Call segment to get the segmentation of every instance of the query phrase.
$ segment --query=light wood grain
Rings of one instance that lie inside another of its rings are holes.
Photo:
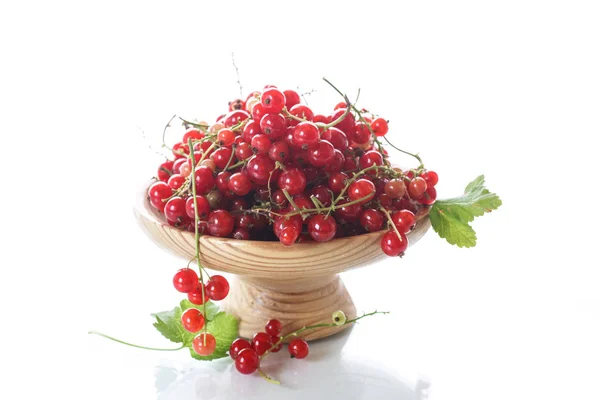
[[[286,333],[307,325],[331,321],[331,314],[340,308],[352,319],[356,313],[352,300],[338,274],[349,269],[365,266],[386,257],[380,247],[382,231],[357,236],[335,239],[325,243],[302,243],[287,247],[278,242],[248,241],[204,236],[200,237],[201,261],[208,268],[238,275],[238,279],[233,282],[229,295],[223,302],[223,308],[240,318],[240,335],[246,336],[262,330],[269,319],[276,318],[283,321]],[[162,214],[153,209],[149,203],[144,189],[137,197],[134,212],[142,229],[157,245],[188,261],[195,257],[194,234],[169,225]],[[415,228],[407,235],[410,245],[414,245],[431,227],[426,209],[419,214]],[[305,333],[307,339],[316,339],[338,332],[341,328],[334,328]]]

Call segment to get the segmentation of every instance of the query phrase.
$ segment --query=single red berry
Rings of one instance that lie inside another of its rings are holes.
[[[313,188],[310,193],[312,197],[313,196],[318,200],[326,207],[331,206],[333,199],[333,194],[331,190],[325,185],[318,185]]]
[[[389,126],[388,128],[388,123],[385,119],[381,118],[377,118],[371,122],[371,127],[375,135],[379,137],[383,136],[388,132]]]
[[[370,133],[369,128],[365,123],[361,122],[357,122],[354,129],[353,133],[349,137],[350,140],[360,145],[367,143],[371,137],[371,133]]]
[[[349,142],[346,134],[339,129],[334,127],[331,127],[323,132],[321,139],[329,141],[335,148],[341,151],[345,151],[348,147]]]
[[[359,204],[363,204],[371,200],[375,195],[376,191],[375,186],[372,181],[362,178],[351,183],[348,189],[348,197],[353,201],[363,199]]]
[[[258,134],[253,137],[251,141],[251,145],[252,149],[255,154],[267,154],[272,144],[271,139],[265,134]]]
[[[184,329],[191,333],[195,333],[200,331],[204,327],[205,319],[202,313],[198,309],[194,308],[189,308],[182,313],[181,320]]]
[[[294,129],[293,133],[292,144],[296,147],[306,149],[313,147],[317,145],[320,139],[320,134],[319,129],[314,123],[310,122],[300,122]]]
[[[384,190],[386,195],[393,199],[398,199],[403,197],[406,192],[406,186],[403,180],[396,178],[388,181],[385,185]]]
[[[280,351],[283,345],[283,343],[281,342],[279,342],[281,338],[280,336],[273,336],[271,337],[273,345],[277,344],[276,346],[271,349],[270,352],[272,353],[276,353]],[[280,343],[278,344],[276,343]]]
[[[310,164],[316,167],[321,168],[326,166],[331,163],[335,155],[335,149],[332,144],[325,140],[322,140],[312,148],[309,151],[308,160]]]
[[[331,175],[328,180],[328,185],[332,192],[336,195],[338,195],[344,188],[346,184],[346,180],[349,179],[348,175],[342,172],[338,172]]]
[[[257,154],[249,160],[246,166],[246,172],[249,178],[255,183],[259,185],[266,186],[268,183],[271,176],[271,179],[275,178],[275,173],[271,174],[271,173],[275,168],[275,162],[269,158],[269,156],[265,154]]]
[[[183,136],[182,141],[182,143],[186,143],[186,145],[189,141],[189,139],[196,140],[200,140],[205,137],[205,134],[196,128],[191,128],[187,130]]]
[[[278,161],[282,163],[286,163],[290,157],[290,152],[288,144],[284,141],[275,141],[270,147],[268,153],[269,157],[274,161]]]
[[[168,198],[173,195],[173,190],[169,187],[167,183],[160,181],[161,182],[156,182],[149,188],[148,193],[149,199],[151,204],[157,209],[162,212],[165,208],[166,202],[162,201]]]
[[[283,93],[285,96],[286,101],[285,104],[286,108],[289,110],[294,106],[300,103],[300,96],[296,91],[292,90],[284,90]]]
[[[173,284],[176,290],[182,293],[188,293],[192,291],[197,287],[198,283],[198,276],[195,271],[189,268],[185,268],[179,270],[174,276],[173,280]]]
[[[224,299],[227,295],[229,291],[229,284],[226,278],[220,275],[213,275],[210,279],[206,284],[206,292],[209,298],[214,301],[219,301]]]
[[[309,218],[308,225],[308,232],[312,239],[318,242],[326,242],[334,238],[337,228],[335,219],[331,216],[327,216],[322,214],[317,214]]]
[[[185,177],[180,174],[173,174],[168,180],[167,184],[174,190],[176,190],[180,188],[185,183],[186,179]]]
[[[214,236],[225,237],[229,236],[232,232],[234,228],[234,220],[230,213],[225,210],[219,209],[213,211],[209,214],[208,221],[208,230],[210,235]]]
[[[245,348],[240,351],[237,355],[235,362],[236,369],[241,373],[246,375],[254,373],[258,369],[260,361],[259,356],[256,351],[250,348]]]
[[[228,188],[235,194],[239,196],[244,196],[250,192],[252,188],[252,183],[246,174],[238,172],[230,176],[228,183]]]
[[[265,114],[260,121],[260,126],[263,133],[273,140],[281,138],[285,133],[287,129],[287,124],[285,118],[280,114]]]
[[[238,124],[243,121],[247,120],[250,116],[246,111],[242,110],[234,110],[227,114],[224,118],[222,123],[226,128],[230,128]]]
[[[408,247],[408,240],[404,234],[400,232],[400,238],[394,230],[390,230],[383,235],[381,241],[381,247],[384,253],[389,256],[396,256],[400,255],[404,253]]]
[[[205,196],[196,196],[196,200],[198,207],[198,216],[200,220],[206,220],[210,212],[210,205],[208,201]],[[193,219],[195,218],[195,207],[194,198],[195,197],[191,196],[187,198],[185,207],[187,216]]]
[[[228,103],[229,109],[229,111],[238,110],[243,110],[245,107],[245,103],[243,100],[239,99],[235,99]]]
[[[288,168],[279,175],[278,182],[278,186],[283,190],[287,190],[288,194],[292,195],[292,196],[300,194],[304,191],[307,181],[306,177],[304,173],[301,169],[297,168]]]
[[[370,150],[365,153],[360,157],[359,161],[359,165],[361,169],[365,169],[374,165],[380,166],[383,165],[383,159],[382,154],[375,150]],[[368,173],[373,175],[377,174],[377,169],[372,169]]]
[[[227,128],[226,128],[219,130],[217,137],[217,142],[222,146],[229,147],[234,143],[236,136],[236,134],[231,130]]]
[[[257,120],[250,120],[244,127],[242,135],[244,139],[247,143],[251,143],[252,137],[258,134],[262,133],[260,126],[260,120],[256,121]]]
[[[205,194],[209,192],[215,185],[215,180],[212,169],[202,165],[197,167],[194,173],[196,188],[196,194]]]
[[[221,169],[225,168],[232,158],[233,151],[231,147],[222,147],[212,152],[211,157],[217,167]]]
[[[306,357],[309,353],[309,347],[308,343],[304,340],[300,338],[294,338],[288,345],[288,350],[292,358],[302,359]]]
[[[164,211],[166,217],[168,221],[175,222],[181,222],[187,217],[186,212],[186,204],[184,199],[178,196],[170,199],[166,203]]]
[[[261,95],[261,103],[264,109],[268,113],[273,113],[275,114],[281,112],[285,105],[286,101],[285,95],[281,91],[276,88],[267,88]]]
[[[391,216],[392,221],[400,233],[404,233],[404,234],[408,233],[412,229],[415,224],[416,220],[415,214],[408,210],[401,210],[394,213]]]
[[[271,336],[264,332],[257,332],[253,337],[251,343],[252,348],[254,349],[259,356],[263,355],[266,351],[270,349],[273,345]]]
[[[416,177],[411,180],[408,186],[407,190],[409,195],[411,199],[416,200],[420,199],[424,194],[427,189],[427,183],[424,179],[420,177]]]
[[[157,172],[157,176],[160,181],[167,182],[172,174],[173,174],[173,168],[174,162],[169,160],[167,160],[160,165]]]
[[[437,197],[437,191],[434,186],[428,186],[427,190],[421,198],[417,200],[420,204],[429,205],[433,204],[435,201]]]
[[[187,294],[188,300],[193,304],[197,305],[201,305],[205,303],[205,302],[209,300],[208,296],[206,293],[204,285],[200,282],[199,281],[196,287],[196,288],[191,291]]]
[[[427,182],[428,186],[435,186],[438,182],[438,175],[436,172],[432,171],[427,171],[420,176]]]
[[[364,209],[361,214],[360,219],[360,224],[366,231],[371,232],[375,232],[381,230],[383,226],[384,220],[383,214],[379,211],[375,209]]]
[[[207,332],[203,332],[195,337],[192,342],[192,347],[196,353],[202,356],[207,356],[211,355],[215,351],[216,345],[216,341],[213,335]]]
[[[338,123],[334,126],[339,129],[347,135],[351,135],[354,131],[355,127],[355,121],[352,113],[348,112],[344,118]],[[336,120],[340,117],[346,112],[346,108],[342,108],[335,110],[333,114],[328,118],[328,124]]]
[[[282,330],[283,327],[281,322],[280,321],[275,319],[270,319],[267,323],[265,327],[265,332],[271,336],[278,336],[281,334]]]
[[[229,351],[230,357],[235,360],[241,350],[251,348],[250,342],[243,338],[239,338],[235,340],[234,340],[231,345]]]

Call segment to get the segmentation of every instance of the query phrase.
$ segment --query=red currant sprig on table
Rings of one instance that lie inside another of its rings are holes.
[[[148,190],[149,201],[158,211],[163,212],[169,224],[203,234],[246,240],[277,240],[288,246],[301,241],[325,242],[336,238],[389,229],[382,234],[381,247],[386,255],[401,256],[409,245],[406,236],[414,224],[397,227],[392,218],[398,212],[414,213],[436,202],[437,173],[425,169],[419,156],[400,149],[391,144],[385,135],[390,131],[388,121],[356,107],[340,91],[327,81],[344,98],[329,115],[316,114],[307,106],[300,103],[300,96],[293,90],[282,91],[270,84],[261,92],[252,92],[245,101],[238,99],[230,102],[228,112],[211,125],[183,120],[187,130],[180,141],[172,147],[174,158],[161,164],[157,174],[158,180]],[[420,163],[416,168],[407,170],[391,167],[382,139],[399,151],[413,156]],[[196,194],[192,193],[192,184],[196,184]],[[197,219],[195,214],[196,202],[198,210]]]
[[[229,351],[230,356],[234,361],[235,366],[238,371],[243,374],[248,375],[258,371],[263,378],[273,383],[279,384],[279,382],[266,374],[260,367],[262,359],[272,353],[276,353],[280,351],[284,341],[291,339],[286,347],[291,358],[302,359],[306,358],[309,354],[309,344],[303,339],[297,336],[303,332],[328,327],[338,327],[351,324],[365,317],[377,314],[387,314],[387,312],[381,312],[375,311],[350,320],[348,320],[345,314],[340,310],[332,314],[332,323],[322,323],[303,327],[286,335],[282,335],[283,330],[283,326],[281,322],[275,319],[268,321],[263,332],[257,332],[250,341],[243,338],[236,339],[231,345]]]

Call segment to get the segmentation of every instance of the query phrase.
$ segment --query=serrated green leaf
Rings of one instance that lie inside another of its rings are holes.
[[[183,339],[186,332],[180,321],[182,312],[181,308],[178,306],[173,309],[174,310],[161,312],[152,315],[157,321],[152,325],[165,337],[175,343],[183,343]]]
[[[503,203],[496,194],[490,192],[484,187],[485,180],[483,174],[466,186],[464,195],[462,196],[445,200],[439,200],[435,202],[430,211],[429,215],[432,227],[439,236],[446,239],[450,243],[462,247],[472,247],[476,245],[476,236],[475,232],[469,224],[474,218],[496,209]]]
[[[233,315],[223,312],[219,312],[207,325],[207,331],[211,333],[215,338],[216,342],[216,347],[214,352],[209,356],[201,356],[191,350],[192,357],[201,360],[212,360],[227,357],[229,349],[232,343],[238,336],[238,320]]]

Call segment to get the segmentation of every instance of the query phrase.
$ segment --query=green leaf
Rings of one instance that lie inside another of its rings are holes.
[[[170,311],[166,311],[152,314],[156,321],[153,325],[162,335],[171,341],[176,343],[180,343],[189,348],[192,357],[202,360],[211,360],[226,357],[231,344],[238,337],[238,321],[233,315],[220,311],[216,305],[210,301],[206,303],[206,312],[205,319],[207,322],[206,328],[209,333],[213,334],[216,340],[216,348],[214,353],[209,356],[200,356],[193,351],[192,346],[192,342],[194,338],[198,333],[192,333],[185,330],[182,325],[181,320],[182,313],[189,308],[196,308],[204,313],[204,306],[198,306],[191,303],[186,299],[181,301],[179,306]]]
[[[459,197],[443,200],[436,201],[432,207],[429,213],[430,220],[434,231],[438,233],[440,237],[445,238],[449,243],[462,247],[472,247],[476,245],[476,236],[475,232],[469,224],[476,217],[481,216],[498,208],[502,203],[499,197],[485,188],[484,183],[484,177],[482,174],[466,186],[464,195]]]
[[[214,353],[209,356],[201,356],[194,352],[193,349],[190,350],[192,357],[201,360],[212,360],[220,358],[227,357],[229,349],[232,343],[238,336],[238,320],[233,315],[223,312],[219,312],[212,321],[208,322],[207,329],[215,338],[216,342],[216,347]]]

